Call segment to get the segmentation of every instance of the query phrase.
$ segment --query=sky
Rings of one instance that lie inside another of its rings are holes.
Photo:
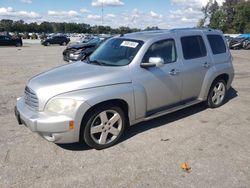
[[[40,23],[44,21],[67,22],[84,23],[92,25],[107,25],[116,28],[123,26],[128,26],[134,28],[143,28],[157,26],[162,29],[176,28],[181,27],[192,27],[196,26],[199,19],[203,17],[201,9],[207,2],[208,0],[150,0],[0,0],[0,19],[24,20],[26,22],[36,22]],[[219,0],[220,5],[223,0]],[[102,11],[102,5],[103,7],[103,14]]]

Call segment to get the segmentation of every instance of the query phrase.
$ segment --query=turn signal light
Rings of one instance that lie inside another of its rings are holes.
[[[69,124],[69,129],[74,129],[74,121],[70,121]]]

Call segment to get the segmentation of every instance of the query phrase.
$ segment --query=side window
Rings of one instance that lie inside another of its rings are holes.
[[[164,62],[167,63],[171,63],[176,61],[177,57],[176,52],[175,42],[173,39],[169,39],[167,40],[159,41],[151,45],[150,47],[144,56],[143,61],[145,63],[149,62],[149,58],[152,57],[159,57],[163,58]]]
[[[11,39],[7,36],[5,36],[5,40],[9,40]]]
[[[207,52],[206,53],[206,48],[203,40],[201,36],[197,35],[198,36],[192,36],[182,37],[181,40],[182,47],[184,58],[188,60],[189,59],[193,59],[202,57],[206,56]]]
[[[226,52],[226,48],[225,43],[223,39],[220,35],[207,35],[208,40],[213,53],[214,54],[219,54],[224,53]]]

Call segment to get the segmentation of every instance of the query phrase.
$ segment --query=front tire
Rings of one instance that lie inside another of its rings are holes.
[[[226,84],[226,82],[222,79],[218,79],[220,80],[216,80],[212,85],[210,89],[206,103],[206,105],[210,108],[217,108],[224,104],[227,91]]]
[[[122,109],[119,107],[113,105],[110,105],[106,106],[102,106],[93,110],[92,113],[90,113],[86,119],[86,126],[81,130],[84,130],[83,134],[83,138],[86,144],[93,148],[94,148],[98,150],[110,147],[117,143],[122,135],[125,129],[126,123],[126,117]]]

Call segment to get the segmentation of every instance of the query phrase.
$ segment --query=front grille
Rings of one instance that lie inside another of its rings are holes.
[[[73,53],[77,51],[78,50],[74,48],[70,48],[68,49],[67,49],[62,53],[67,54]]]
[[[37,96],[34,91],[33,91],[28,87],[26,85],[24,95],[25,103],[32,108],[36,110],[38,110],[39,105]]]

